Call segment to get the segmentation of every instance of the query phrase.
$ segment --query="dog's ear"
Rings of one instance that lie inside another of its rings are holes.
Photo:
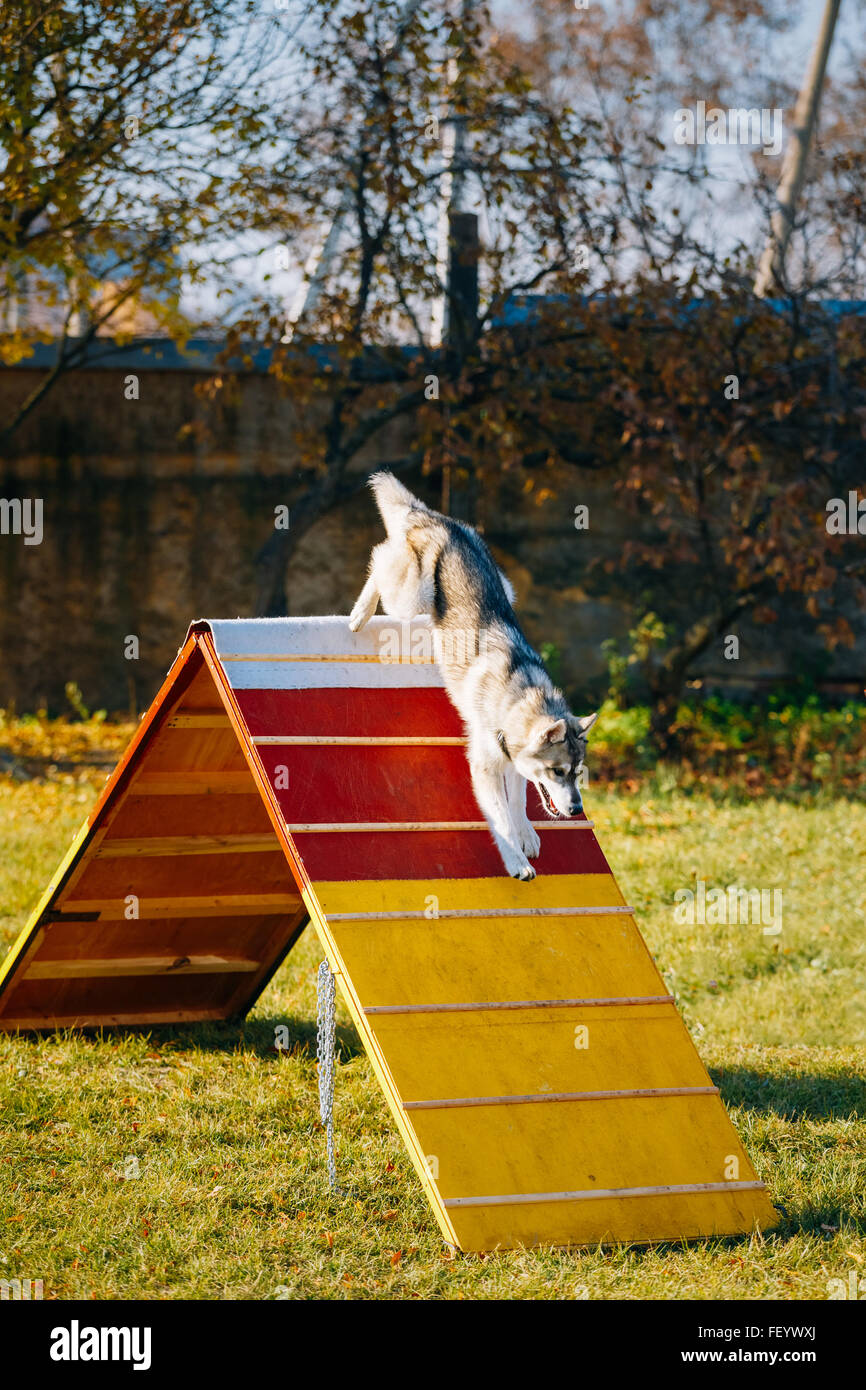
[[[581,736],[585,737],[598,718],[598,712],[589,715],[575,718],[573,722],[576,729]]]
[[[564,741],[566,735],[567,727],[565,718],[554,721],[540,721],[536,728],[535,746],[539,750],[547,746]]]

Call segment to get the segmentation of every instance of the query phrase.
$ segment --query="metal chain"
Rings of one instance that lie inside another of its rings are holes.
[[[335,1046],[335,978],[326,959],[319,964],[317,979],[318,1010],[317,1019],[317,1048],[320,1119],[326,1130],[328,1176],[330,1188],[336,1190],[337,1182],[333,1127],[333,1101]]]

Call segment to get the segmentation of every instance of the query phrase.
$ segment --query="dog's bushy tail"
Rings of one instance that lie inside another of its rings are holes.
[[[413,508],[425,510],[424,505],[389,471],[379,471],[370,476],[369,482],[388,535],[401,534],[404,530],[408,511]]]

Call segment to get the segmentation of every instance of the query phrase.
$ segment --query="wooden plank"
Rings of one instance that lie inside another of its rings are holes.
[[[665,1004],[674,1004],[674,995],[656,995],[658,996],[559,999],[411,1005],[378,1006],[364,1007],[365,1015],[396,1015],[509,1011],[529,1009],[543,1009],[637,1006]]]
[[[736,1178],[750,1181],[758,1179],[731,1127],[719,1094],[588,1100],[578,1105],[536,1105],[414,1111],[410,1117],[426,1154],[438,1155],[442,1198],[473,1198],[482,1194],[540,1193],[642,1188],[658,1185],[714,1185],[734,1178],[731,1168],[736,1164]]]
[[[195,1022],[223,1020],[226,1016],[223,1009],[204,1008],[200,1009],[150,1010],[145,1006],[141,1012],[99,1012],[93,1015],[83,1012],[63,1014],[29,1014],[11,1015],[2,1019],[3,1031],[19,1030],[50,1031],[69,1028],[78,1029],[124,1027],[128,1026],[147,1027],[154,1025],[176,1025]]]
[[[467,1097],[704,1087],[711,1084],[696,1052],[681,1047],[681,1023],[674,1006],[665,1005],[590,1007],[544,1011],[506,1011],[448,1014],[379,1016],[369,1020],[386,1055],[394,1082],[404,1102]]]
[[[626,1241],[632,1245],[670,1241],[680,1245],[684,1240],[739,1235],[774,1226],[779,1220],[766,1191],[749,1189],[718,1192],[675,1193],[625,1199],[608,1198],[599,1200],[465,1208],[446,1212],[458,1232],[459,1246],[466,1251],[486,1251],[508,1247],[555,1246],[594,1248]]]
[[[214,710],[191,713],[181,712],[171,717],[166,724],[166,728],[177,730],[230,729],[230,720],[224,710]]]
[[[390,737],[399,736],[462,737],[464,732],[458,714],[443,688],[418,686],[407,700],[406,690],[356,687],[351,691],[350,723],[347,719],[347,693],[339,688],[297,689],[291,692],[269,689],[244,689],[234,691],[244,722],[252,735],[342,735],[349,732],[356,736]]]
[[[533,881],[516,884],[501,870],[497,875],[475,877],[468,881],[443,873],[423,879],[410,876],[388,879],[366,879],[350,882],[340,879],[321,880],[315,885],[325,914],[368,912],[411,912],[433,895],[441,911],[462,910],[470,906],[476,909],[517,909],[591,907],[605,908],[615,904],[625,905],[625,900],[609,870],[591,873],[571,871],[567,873],[540,875]]]
[[[621,1199],[706,1193],[765,1190],[765,1183],[756,1180],[709,1183],[679,1184],[626,1188],[514,1194],[445,1199],[445,1206],[452,1209],[485,1206],[502,1206],[612,1199]]]
[[[563,1103],[612,1099],[661,1097],[720,1094],[717,1087],[670,1087],[623,1090],[592,1091],[561,1093],[546,1093],[455,1098],[403,1102],[404,1110],[454,1109],[468,1107],[484,1107],[498,1105],[521,1105],[541,1103]]]
[[[24,1016],[95,1018],[107,1015],[135,1015],[141,1022],[155,1015],[221,1009],[224,1018],[226,1000],[236,991],[238,980],[253,979],[254,972],[203,971],[170,970],[144,976],[123,972],[108,974],[54,974],[46,978],[23,978],[19,981],[14,1007],[7,1011],[7,1017]],[[152,949],[146,946],[134,951],[93,951],[91,959],[100,960],[135,957],[141,959],[158,956],[176,960],[189,953],[175,947]],[[218,948],[194,951],[194,955],[234,956],[249,960],[252,952]],[[57,952],[56,957],[70,954]]]
[[[76,889],[77,899],[116,899],[122,903],[131,893],[140,899],[197,897],[205,891],[218,896],[244,894],[253,885],[257,892],[265,894],[285,894],[294,890],[294,886],[284,858],[275,842],[267,851],[254,854],[226,853],[99,858],[92,860]]]
[[[253,743],[288,823],[319,825],[332,823],[381,826],[391,824],[431,826],[475,825],[489,838],[473,789],[465,748],[458,742],[430,744],[425,741],[406,743],[356,741],[354,733],[351,741],[333,748],[304,740],[289,745],[260,741]],[[549,816],[533,786],[525,795],[528,818],[546,827],[559,822]],[[299,738],[287,717],[285,726],[261,731],[263,740],[274,736]],[[562,818],[564,824],[586,825],[582,818]]]
[[[628,911],[608,914],[607,907],[626,907],[611,875],[546,875],[520,885],[504,876],[466,882],[447,878],[383,883],[323,884],[320,889],[329,926],[364,1003],[371,1006],[439,1005],[459,1002],[670,997]],[[401,915],[372,921],[350,919],[362,911],[387,911],[393,907]],[[536,908],[588,908],[586,912],[523,917]],[[443,915],[465,910],[486,914],[476,917]],[[500,907],[515,911],[516,916],[495,916]],[[350,920],[330,920],[343,911]],[[582,1089],[578,1086],[558,1086],[554,1089]]]
[[[286,823],[286,829],[291,833],[365,833],[388,832],[440,832],[487,831],[488,827],[485,821],[455,821],[449,822],[437,821],[419,822],[361,822],[329,823],[322,822]],[[560,821],[550,820],[529,822],[537,829],[552,830],[592,830],[594,823],[589,821]]]
[[[108,978],[119,976],[145,976],[169,974],[230,974],[254,972],[260,968],[260,961],[240,958],[208,955],[189,957],[127,957],[117,956],[110,959],[81,959],[53,960],[37,959],[25,971],[25,979]]]
[[[260,963],[266,960],[275,931],[285,930],[298,917],[298,913],[275,915],[245,915],[234,917],[155,918],[140,920],[102,920],[49,924],[45,929],[44,940],[33,961],[98,960],[160,957],[173,961],[185,957],[222,957],[246,959]],[[428,1093],[422,1088],[406,1096],[411,1099]],[[524,1089],[523,1085],[513,1085],[510,1090]],[[493,1088],[476,1087],[476,1092]],[[249,980],[249,974],[236,978]]]
[[[165,774],[176,776],[199,771],[221,771],[242,772],[246,770],[245,760],[233,729],[229,725],[223,728],[181,729],[163,728],[149,751],[144,767],[148,774]]]
[[[329,922],[389,921],[434,920],[493,919],[497,920],[513,918],[528,919],[547,916],[562,917],[585,916],[607,916],[619,914],[634,915],[634,908],[624,905],[588,906],[470,909],[437,909],[433,917],[426,911],[347,913],[330,913],[326,915]]]
[[[248,771],[244,769],[239,771],[200,771],[139,773],[135,779],[130,790],[130,796],[188,796],[192,794],[225,795],[244,794],[258,796],[258,791]]]
[[[274,844],[277,843],[257,790],[251,782],[245,794],[215,795],[190,786],[185,794],[172,794],[168,796],[137,796],[134,787],[120,810],[107,839],[111,841],[185,838],[191,835],[221,838],[233,835],[272,835]]]
[[[301,894],[282,893],[278,894],[250,894],[147,898],[139,898],[137,919],[129,919],[124,902],[116,899],[64,900],[61,905],[61,912],[46,919],[55,923],[74,922],[93,915],[101,921],[144,920],[149,919],[283,915],[296,913],[302,904]]]
[[[100,859],[151,857],[172,857],[194,855],[281,852],[280,846],[273,835],[249,834],[216,836],[175,836],[106,840],[96,852],[93,858]]]
[[[390,661],[377,654],[321,654],[281,653],[271,654],[252,652],[248,654],[220,654],[219,659],[222,664],[233,663],[322,663],[391,665],[402,666],[413,665],[434,666],[438,663],[432,658],[409,656],[401,656],[398,660]]]
[[[303,747],[320,745],[378,747],[427,747],[466,746],[466,739],[461,737],[431,736],[395,736],[391,737],[363,736],[312,735],[308,736],[290,735],[257,735],[252,738],[252,743],[257,746],[298,746]]]
[[[608,1000],[613,1008],[617,1000],[670,1001],[672,996],[640,948],[632,918],[622,915],[611,917],[593,915],[579,918],[559,917],[531,919],[515,928],[512,920],[431,918],[428,922],[338,923],[331,926],[348,967],[369,1005],[401,1009],[416,1005],[426,1012],[432,1006],[505,1001],[565,999],[577,1001],[571,1007],[581,1007],[581,1001]],[[436,969],[424,968],[424,959],[436,960]],[[543,927],[545,948],[535,947]],[[572,993],[562,991],[566,980]],[[467,1012],[453,1007],[446,1012]]]
[[[401,876],[424,882],[460,879],[475,882],[480,878],[497,877],[500,884],[507,880],[502,860],[488,828],[479,824],[477,831],[457,831],[394,832],[377,835],[374,848],[370,834],[347,827],[345,833],[337,835],[310,833],[292,833],[291,840],[295,853],[301,857],[309,880],[331,882],[338,878],[349,884],[390,882]],[[551,822],[540,828],[541,852],[534,864],[538,876],[533,882],[520,884],[522,901],[532,902],[532,884],[569,874],[597,875],[606,871],[608,866],[594,834],[548,832]],[[469,887],[459,907],[468,901]]]

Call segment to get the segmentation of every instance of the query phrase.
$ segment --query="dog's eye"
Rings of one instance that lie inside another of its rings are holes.
[[[566,775],[566,770],[559,768],[554,768],[553,772],[556,777],[561,778]]]

